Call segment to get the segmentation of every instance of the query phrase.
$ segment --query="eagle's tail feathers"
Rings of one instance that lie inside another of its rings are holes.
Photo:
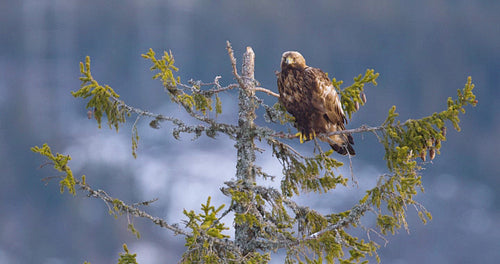
[[[349,144],[350,144],[354,145],[354,141],[352,136],[353,135],[349,134],[347,136]],[[351,147],[352,149],[352,146]]]
[[[346,134],[348,135],[330,137],[330,145],[334,151],[335,151],[342,155],[345,155],[350,154],[348,155],[354,156],[355,155],[355,151],[352,145],[354,145],[354,141],[352,135],[350,134]]]
[[[354,156],[356,154],[354,149],[351,144],[348,143],[346,149],[347,147],[348,154],[352,156]],[[354,144],[353,142],[352,144]],[[351,138],[352,140],[352,137]]]
[[[355,151],[354,149],[350,143],[345,144],[343,145],[333,144],[329,145],[331,146],[333,150],[342,155],[345,155],[350,154],[348,155],[353,156],[355,155]]]

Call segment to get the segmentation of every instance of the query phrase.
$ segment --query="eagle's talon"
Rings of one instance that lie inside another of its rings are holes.
[[[315,131],[311,131],[313,132],[309,134],[309,139],[311,140],[315,138],[316,138],[316,134]]]
[[[304,142],[304,137],[303,139],[304,135],[300,132],[299,132],[294,135],[300,138],[299,139],[299,140],[301,144]]]
[[[301,144],[305,142],[303,141],[306,141],[314,139],[316,136],[316,135],[315,131],[312,132],[308,134],[310,135],[305,135],[301,132],[296,133],[295,136],[300,138],[299,139],[299,140]]]

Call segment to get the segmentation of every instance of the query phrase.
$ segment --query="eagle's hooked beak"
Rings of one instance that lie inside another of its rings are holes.
[[[294,61],[293,58],[288,56],[288,57],[285,58],[285,60],[286,64],[290,65],[291,63],[292,65]]]

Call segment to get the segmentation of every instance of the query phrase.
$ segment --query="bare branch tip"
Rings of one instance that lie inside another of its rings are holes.
[[[226,48],[228,52],[228,56],[229,55],[232,67],[232,70],[233,74],[238,81],[240,78],[237,71],[236,60],[234,56],[234,52],[232,48],[231,44],[228,40],[226,43]]]
[[[252,48],[250,47],[252,46],[247,46],[246,49],[246,53],[251,56],[255,57],[255,54]]]
[[[275,97],[278,98],[280,97],[280,95],[269,90],[265,88],[261,87],[254,87],[255,91],[258,91],[263,92],[267,94]]]

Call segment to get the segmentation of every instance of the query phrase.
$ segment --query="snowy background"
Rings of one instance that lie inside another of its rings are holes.
[[[203,137],[193,142],[189,134],[176,141],[171,135],[172,127],[165,122],[159,130],[150,129],[146,119],[139,122],[140,143],[137,160],[132,158],[130,144],[132,119],[117,132],[104,128],[99,131],[94,121],[87,119],[84,101],[74,99],[69,92],[79,89],[79,62],[90,55],[93,75],[102,84],[109,84],[131,105],[157,113],[182,118],[187,116],[164,93],[159,81],[153,81],[149,63],[140,56],[152,47],[158,54],[165,50],[172,50],[183,81],[194,79],[210,82],[219,74],[223,85],[234,83],[225,47],[225,40],[231,41],[239,64],[246,46],[252,46],[256,54],[256,76],[262,86],[277,92],[274,71],[278,70],[281,54],[287,50],[298,50],[304,55],[309,65],[321,68],[346,84],[369,67],[380,73],[377,87],[366,86],[368,102],[349,122],[350,129],[363,124],[377,125],[383,122],[390,107],[395,104],[402,120],[422,117],[445,108],[447,96],[456,97],[456,90],[463,87],[468,75],[472,76],[479,105],[462,117],[460,134],[450,128],[440,155],[423,172],[425,194],[416,197],[433,215],[433,220],[424,226],[413,211],[409,212],[410,235],[403,230],[394,236],[388,236],[389,244],[378,251],[384,263],[491,263],[500,258],[500,182],[499,149],[500,117],[498,107],[500,74],[500,2],[496,1],[336,1],[201,1],[125,0],[121,1],[1,0],[0,5],[0,263],[116,263],[122,244],[127,243],[131,251],[138,254],[139,263],[175,263],[182,256],[184,239],[140,219],[135,219],[134,223],[143,236],[139,240],[126,229],[126,217],[113,218],[102,201],[87,198],[80,192],[75,198],[66,193],[61,196],[56,180],[44,185],[41,179],[56,174],[50,168],[38,169],[45,160],[28,150],[32,146],[47,142],[55,151],[73,156],[70,165],[76,175],[87,175],[87,183],[129,203],[160,198],[146,210],[173,223],[182,223],[182,209],[197,210],[210,195],[214,204],[229,204],[229,200],[218,191],[224,182],[234,177],[236,152],[233,142],[222,135],[216,140]],[[357,156],[353,160],[353,169],[360,186],[340,188],[325,195],[305,194],[297,200],[323,212],[349,209],[385,170],[382,148],[371,134],[355,136]],[[235,124],[237,95],[232,91],[222,94],[224,103],[221,121]],[[281,170],[267,150],[258,159],[258,163],[269,173],[277,176],[277,181],[265,184],[278,186]],[[309,151],[313,145],[291,142],[298,150]],[[276,128],[280,126],[265,123],[261,113],[256,123]],[[273,255],[274,263],[282,263],[281,255]],[[262,94],[269,105],[276,99]],[[339,173],[350,174],[346,168]]]

